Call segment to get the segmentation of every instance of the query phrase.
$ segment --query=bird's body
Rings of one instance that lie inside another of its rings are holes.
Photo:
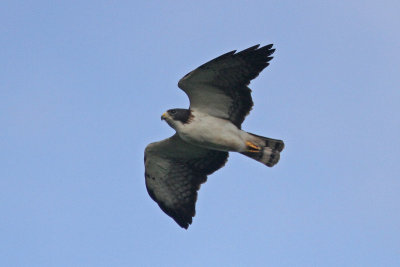
[[[207,180],[207,176],[225,165],[229,152],[238,152],[270,167],[274,166],[280,159],[280,153],[284,147],[283,141],[252,134],[241,129],[241,125],[253,105],[251,91],[247,86],[269,63],[273,51],[271,44],[260,48],[256,45],[240,52],[232,51],[214,59],[202,65],[186,75],[179,81],[178,86],[188,95],[190,102],[190,109],[171,109],[164,113],[161,118],[177,131],[175,135],[162,141],[149,144],[145,150],[145,174],[147,190],[152,199],[156,201],[162,210],[171,217],[183,228],[188,228],[195,214],[195,205],[200,185]]]
[[[191,123],[184,123],[177,121],[174,128],[182,139],[187,142],[204,148],[222,151],[227,151],[244,152],[246,148],[245,141],[245,136],[247,133],[239,129],[228,120],[216,117],[197,111],[192,111]],[[222,131],[225,135],[219,135]]]

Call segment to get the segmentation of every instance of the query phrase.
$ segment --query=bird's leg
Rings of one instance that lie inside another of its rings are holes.
[[[263,149],[262,148],[249,141],[245,141],[247,142],[245,143],[247,147],[248,151],[246,152],[259,152]]]

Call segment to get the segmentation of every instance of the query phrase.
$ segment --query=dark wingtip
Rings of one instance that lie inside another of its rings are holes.
[[[187,230],[189,226],[189,224],[185,224],[187,225],[180,225],[183,229]]]
[[[258,44],[253,46],[252,46],[237,53],[236,55],[245,55],[251,53],[259,48],[260,45]]]
[[[273,47],[273,44],[271,44],[264,46],[264,47],[269,50],[270,49]]]
[[[267,50],[269,51],[268,55],[272,55],[275,51],[277,49],[269,49],[271,50]]]
[[[184,218],[172,217],[179,226],[187,230],[190,225],[192,222],[192,217],[189,218],[191,219],[185,220]]]

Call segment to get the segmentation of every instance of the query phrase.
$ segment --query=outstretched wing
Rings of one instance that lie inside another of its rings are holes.
[[[159,142],[149,144],[145,150],[145,179],[147,191],[151,197],[160,207],[165,213],[171,217],[182,227],[186,229],[192,223],[192,219],[195,215],[195,205],[197,198],[197,193],[202,183],[206,182],[207,176],[222,167],[226,163],[228,156],[228,152],[224,152],[200,148],[192,145],[184,141],[176,134],[174,136]]]
[[[194,110],[198,110],[217,117],[228,119],[234,123],[239,128],[254,104],[251,97],[251,90],[247,87],[252,79],[256,78],[263,69],[269,65],[269,61],[273,58],[271,56],[275,50],[271,44],[260,48],[259,45],[254,46],[240,52],[232,51],[218,57],[202,65],[186,75],[179,81],[178,85],[188,96],[190,100],[190,108]]]

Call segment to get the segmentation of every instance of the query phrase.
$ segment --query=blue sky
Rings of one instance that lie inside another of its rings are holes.
[[[398,162],[400,127],[400,68],[399,1],[204,1],[196,3],[187,1],[3,1],[0,5],[0,213],[0,266],[398,266],[400,262],[400,167]],[[212,175],[200,190],[196,216],[189,230],[183,230],[161,211],[147,194],[144,183],[143,150],[148,143],[173,135],[173,130],[158,118],[168,108],[189,106],[187,96],[177,88],[177,81],[190,70],[223,53],[236,49],[240,50],[259,43],[263,45],[274,43],[276,50],[271,64],[251,85],[255,106],[242,127],[253,133],[284,140],[286,145],[278,165],[271,169],[240,155],[232,154],[226,167]]]

